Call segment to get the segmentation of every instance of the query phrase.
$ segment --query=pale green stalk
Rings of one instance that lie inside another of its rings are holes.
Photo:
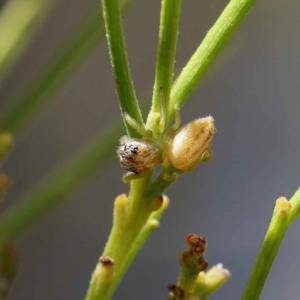
[[[31,38],[39,23],[45,16],[50,6],[57,1],[51,0],[9,0],[0,13],[0,80],[3,78],[4,74],[8,71],[12,64],[27,45]]]
[[[120,199],[122,195],[116,199],[114,207],[114,224],[107,244],[102,255],[112,258],[114,262],[111,273],[104,272],[105,267],[98,263],[92,277],[88,291],[85,300],[106,300],[110,298],[135,256],[142,246],[152,231],[159,225],[158,220],[167,206],[165,201],[163,205],[158,211],[151,213],[154,208],[153,204],[158,207],[161,200],[157,199],[151,199],[141,196],[143,191],[148,183],[148,177],[138,180],[136,180],[132,183],[131,192],[128,199]]]
[[[167,110],[167,125],[171,122],[174,117],[174,105],[182,107],[187,100],[189,96],[196,87],[201,79],[216,57],[224,45],[229,39],[246,16],[250,11],[257,0],[231,0],[212,28],[211,28],[202,42],[187,64],[183,69],[181,73],[176,80],[172,87],[170,101]]]
[[[279,198],[276,202],[274,213],[261,248],[258,254],[250,276],[247,283],[244,291],[241,300],[258,300],[263,290],[266,281],[274,261],[287,231],[292,222],[299,213],[300,209],[300,187],[289,201],[284,198]]]
[[[159,220],[161,216],[168,206],[169,202],[169,200],[165,195],[163,198],[163,203],[162,207],[158,210],[152,213],[151,214],[148,220],[140,232],[132,247],[123,264],[123,266],[119,273],[119,279],[117,280],[121,280],[121,279],[131,264],[135,257],[142,247],[147,239],[153,231],[154,229],[158,228],[160,224]]]
[[[118,95],[118,97],[122,114],[126,113],[130,115],[138,124],[143,126],[143,120],[139,106],[137,101],[129,67],[124,38],[119,5],[118,0],[102,0],[103,13],[110,56],[112,68]],[[138,137],[141,136],[131,127],[123,120],[129,136]]]
[[[151,110],[148,116],[147,127],[151,130],[155,132],[157,128],[157,124],[155,114],[160,113],[160,97],[163,96],[164,108],[165,110],[168,106],[173,78],[176,47],[178,32],[178,28],[181,6],[181,0],[163,0],[162,2],[160,22],[158,47],[156,65],[156,70],[152,104]],[[162,95],[159,94],[161,89]]]
[[[113,259],[114,263],[113,267],[112,274],[108,274],[104,272],[101,263],[98,263],[92,277],[88,291],[85,300],[106,300],[110,298],[121,278],[119,274],[124,272],[124,262],[128,259],[128,255],[143,227],[146,223],[151,213],[149,202],[150,201],[143,196],[143,191],[149,179],[146,177],[141,179],[132,181],[131,186],[131,191],[128,198],[128,203],[124,205],[123,213],[115,214],[114,220],[114,224],[102,256],[107,256]]]

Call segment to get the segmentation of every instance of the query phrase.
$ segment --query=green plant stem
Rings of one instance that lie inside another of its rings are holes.
[[[81,65],[96,47],[98,43],[104,36],[104,24],[102,14],[102,9],[100,3],[97,3],[83,19],[78,26],[74,34],[70,37],[62,44],[54,55],[46,65],[42,69],[35,78],[32,83],[22,95],[15,102],[16,104],[0,119],[0,128],[5,129],[11,132],[15,135],[21,134],[28,124],[32,123],[46,105],[52,98],[64,85]],[[120,9],[125,10],[133,0],[120,0]]]
[[[27,45],[31,38],[33,33],[37,27],[38,23],[43,19],[48,11],[49,7],[57,1],[39,0],[9,0],[1,12],[0,17],[0,79],[2,79],[5,74],[10,68],[12,64]]]
[[[114,263],[113,268],[113,274],[110,276],[106,276],[106,274],[103,270],[100,261],[97,265],[92,277],[89,288],[85,300],[105,300],[110,298],[121,278],[120,273],[124,271],[124,261],[126,261],[129,253],[134,244],[137,237],[146,223],[151,213],[148,203],[143,195],[143,191],[147,183],[147,177],[141,179],[132,181],[128,201],[124,209],[122,214],[115,214],[113,227],[102,256],[107,256],[113,259]]]
[[[112,68],[113,72],[122,114],[127,113],[141,125],[143,126],[143,121],[140,109],[137,101],[129,67],[124,38],[119,5],[118,0],[102,0],[103,13],[110,56]],[[129,136],[136,137],[140,136],[133,127],[128,126],[124,118],[124,123]]]
[[[159,220],[162,214],[168,206],[168,199],[165,198],[163,206],[158,210],[149,215],[149,208],[145,205],[139,205],[143,204],[142,199],[138,199],[138,207],[134,208],[136,216],[143,212],[149,219],[145,222],[144,218],[137,217],[138,220],[145,224],[140,228],[141,224],[133,223],[129,222],[127,226],[127,221],[130,221],[124,213],[132,208],[131,204],[135,201],[132,197],[126,209],[127,205],[123,203],[124,207],[117,212],[115,207],[119,205],[115,202],[114,226],[108,242],[103,254],[113,258],[114,262],[113,271],[113,278],[106,278],[105,273],[101,272],[101,263],[98,264],[93,274],[88,293],[85,299],[90,300],[100,299],[102,300],[109,299],[123,276],[129,267],[138,252],[154,229],[156,229],[159,225]],[[132,247],[123,243],[127,241],[127,237],[132,243]],[[126,227],[130,225],[130,229]],[[139,232],[137,236],[133,236]]]
[[[151,199],[159,195],[163,194],[164,191],[176,181],[167,181],[163,179],[163,175],[161,172],[154,181],[149,185],[145,191],[145,194],[147,198]]]
[[[244,291],[241,300],[255,300],[259,299],[272,266],[288,228],[291,223],[299,213],[300,203],[300,190],[300,188],[288,202],[285,198],[279,198],[276,202],[274,213],[261,248],[259,252]]]
[[[256,0],[231,0],[223,12],[214,25],[209,31],[201,44],[193,55],[176,80],[172,87],[170,101],[167,110],[167,125],[174,119],[174,105],[176,104],[182,107],[191,93],[195,88],[224,45],[235,31],[256,2]]]
[[[175,55],[178,32],[178,28],[181,6],[181,0],[163,0],[162,4],[160,20],[159,39],[156,66],[156,72],[153,96],[152,107],[147,120],[147,127],[151,130],[155,131],[157,123],[154,114],[160,113],[160,90],[162,87],[165,108],[168,106],[172,82],[173,78]]]
[[[132,181],[128,199],[128,203],[123,209],[119,209],[121,213],[116,212],[117,203],[115,202],[114,224],[106,246],[102,256],[108,256],[114,260],[113,273],[109,275],[103,271],[103,267],[98,263],[93,274],[85,300],[109,300],[123,276],[140,248],[147,238],[149,229],[147,224],[151,224],[154,219],[158,219],[163,210],[156,212],[151,215],[151,203],[157,200],[157,196],[161,195],[163,192],[172,182],[165,182],[162,184],[157,184],[158,180],[155,180],[153,184],[150,183],[151,173],[144,178]]]
[[[164,195],[164,202],[162,207],[158,210],[152,213],[151,214],[148,220],[140,232],[133,245],[123,264],[123,266],[119,273],[118,277],[119,277],[118,281],[121,279],[131,264],[137,254],[147,239],[153,231],[154,229],[158,228],[160,224],[159,220],[164,212],[168,206],[169,202],[169,201]]]
[[[112,158],[112,154],[114,154],[116,149],[119,137],[125,133],[122,124],[119,124],[103,135],[96,138],[92,143],[88,145],[66,163],[45,179],[19,201],[4,214],[1,215],[0,222],[0,244],[15,237],[50,211],[68,199],[67,196],[84,183]]]

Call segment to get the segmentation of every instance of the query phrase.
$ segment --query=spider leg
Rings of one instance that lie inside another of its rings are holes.
[[[145,176],[144,172],[143,174],[136,174],[132,172],[128,172],[124,174],[122,180],[124,183],[128,183],[132,180],[137,179],[139,179]]]
[[[167,131],[165,135],[165,139],[168,140],[171,136],[180,126],[181,122],[180,109],[178,105],[176,104],[174,105],[175,117],[175,122]]]
[[[140,134],[144,137],[148,137],[148,138],[152,137],[152,132],[150,130],[146,130],[146,128],[142,125],[141,125],[127,113],[124,113],[123,116],[128,125],[129,125],[133,128]]]
[[[162,87],[160,87],[159,91],[159,95],[160,113],[159,124],[158,129],[159,127],[159,133],[162,134],[164,132],[165,128],[166,111]]]

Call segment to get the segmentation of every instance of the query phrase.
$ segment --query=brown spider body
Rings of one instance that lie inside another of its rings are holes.
[[[120,145],[118,149],[118,153],[121,164],[126,170],[133,173],[137,175],[142,175],[149,171],[162,162],[162,150],[159,144],[150,138],[134,139],[125,136],[120,139]]]

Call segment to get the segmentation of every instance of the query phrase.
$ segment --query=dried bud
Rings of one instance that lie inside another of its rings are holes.
[[[99,259],[99,261],[102,265],[107,266],[113,266],[114,262],[114,260],[107,256],[101,256]]]
[[[189,245],[192,251],[195,255],[200,255],[204,253],[206,248],[206,243],[207,245],[206,238],[203,236],[198,236],[195,234],[189,234],[186,239],[187,244]]]
[[[150,210],[153,212],[159,210],[163,205],[163,203],[164,199],[162,195],[158,196],[150,201]]]
[[[177,299],[180,298],[178,299],[183,299],[184,297],[184,290],[178,286],[174,284],[170,284],[168,285],[168,289]]]
[[[203,271],[207,269],[208,265],[208,263],[205,257],[203,256],[202,256],[198,258],[198,265],[199,271]]]
[[[176,168],[185,172],[189,172],[200,162],[203,155],[211,143],[214,131],[215,130],[213,117],[209,116],[204,118],[200,118],[189,123],[181,128],[172,135],[169,141],[168,146],[166,150],[166,156],[171,163]]]

